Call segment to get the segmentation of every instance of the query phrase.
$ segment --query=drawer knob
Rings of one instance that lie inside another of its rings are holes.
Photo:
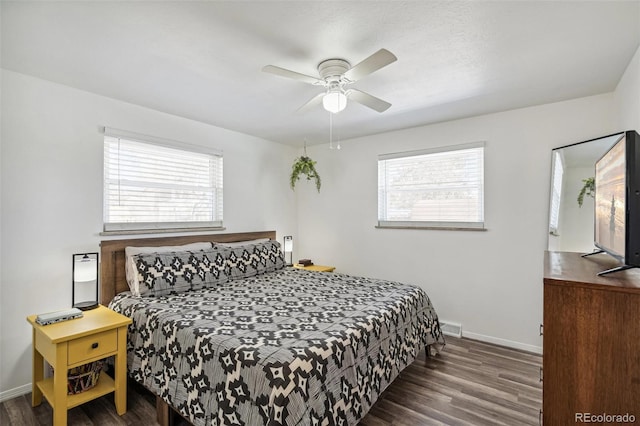
[[[91,347],[93,349],[94,349],[98,348],[99,344],[99,343],[96,342],[92,344]]]

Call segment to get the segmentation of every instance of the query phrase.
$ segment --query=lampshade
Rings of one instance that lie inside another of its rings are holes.
[[[339,90],[331,90],[324,95],[323,100],[323,107],[328,111],[332,113],[337,113],[345,109],[347,102],[347,98],[344,93]]]
[[[99,253],[82,253],[72,255],[72,275],[73,279],[72,284],[72,306],[79,309],[85,310],[93,309],[98,307],[98,257]]]
[[[291,236],[284,236],[284,240],[283,251],[285,255],[285,262],[286,260],[286,254],[289,254],[289,262],[285,264],[288,266],[292,266],[293,248],[293,237]]]
[[[282,250],[286,253],[289,253],[293,251],[293,237],[291,236],[285,236],[284,239],[284,250]]]
[[[88,254],[84,254],[81,258],[76,257],[74,260],[74,282],[87,282],[94,281],[97,277],[97,259],[93,258],[90,258]]]

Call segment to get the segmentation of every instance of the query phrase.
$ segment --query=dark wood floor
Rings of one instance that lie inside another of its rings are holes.
[[[541,407],[542,392],[539,380],[540,356],[465,339],[457,339],[449,337],[445,349],[438,355],[426,359],[423,353],[384,393],[360,424],[361,426],[418,425],[502,425],[506,426],[527,425],[538,425],[538,414]],[[130,382],[128,392],[128,411],[122,418],[116,415],[112,394],[69,410],[68,421],[69,426],[82,425],[131,425],[142,426],[155,424],[155,400],[151,395],[134,383]],[[52,421],[52,410],[46,402],[32,409],[29,394],[3,402],[0,406],[0,425],[50,425]]]

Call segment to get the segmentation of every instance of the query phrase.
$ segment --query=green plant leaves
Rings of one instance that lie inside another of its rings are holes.
[[[579,207],[582,207],[584,200],[585,195],[589,196],[593,198],[595,194],[595,180],[594,176],[589,178],[581,180],[585,184],[579,193],[577,200]]]
[[[320,192],[321,180],[319,175],[315,168],[316,162],[312,160],[306,156],[301,156],[293,163],[292,170],[290,178],[290,185],[292,190],[294,190],[296,182],[300,179],[301,175],[305,175],[307,180],[315,180],[316,187],[318,192]]]

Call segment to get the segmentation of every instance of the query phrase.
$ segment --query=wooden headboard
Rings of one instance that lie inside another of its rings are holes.
[[[225,234],[190,235],[184,236],[127,239],[107,240],[100,242],[101,252],[101,292],[100,303],[106,306],[118,293],[129,290],[125,273],[125,247],[148,247],[181,245],[198,242],[239,242],[263,238],[276,239],[276,231],[261,231],[259,232],[229,233]]]

